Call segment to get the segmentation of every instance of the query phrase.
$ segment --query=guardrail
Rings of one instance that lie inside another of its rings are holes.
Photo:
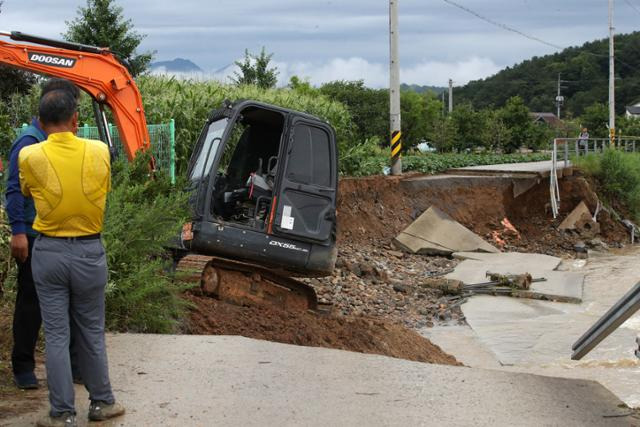
[[[558,153],[560,144],[563,146],[563,159],[565,168],[569,167],[570,157],[571,152],[577,157],[592,154],[603,153],[608,149],[612,148],[611,142],[609,138],[556,138],[553,140],[552,155],[552,166],[550,176],[550,189],[551,207],[554,219],[557,217],[559,211],[560,197],[559,187],[557,175]],[[640,151],[640,137],[628,136],[630,137],[617,137],[615,147],[626,152],[635,152]]]

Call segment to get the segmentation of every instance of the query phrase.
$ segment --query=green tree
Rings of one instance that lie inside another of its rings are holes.
[[[506,139],[503,143],[503,150],[509,153],[513,152],[524,146],[525,147],[529,145],[529,136],[531,136],[533,123],[530,117],[528,108],[526,107],[522,98],[518,96],[514,96],[509,99],[504,107],[500,109],[499,116],[509,132]]]
[[[0,65],[0,100],[6,102],[9,97],[13,94],[19,93],[20,94],[24,94],[28,93],[31,87],[35,82],[35,78],[33,74],[8,67],[4,65]],[[3,1],[0,1],[0,15],[2,11]]]
[[[376,136],[380,141],[389,141],[389,122],[388,118],[389,104],[388,90],[378,90],[365,87],[363,79],[357,81],[335,81],[325,84],[320,87],[320,92],[333,100],[341,103],[346,106],[350,113],[355,127],[354,137],[360,142],[368,138]]]
[[[593,103],[585,109],[580,118],[581,126],[587,128],[589,133],[590,137],[603,138],[608,137],[608,129],[607,125],[608,121],[608,107],[602,103]]]
[[[427,138],[426,102],[425,98],[415,91],[409,90],[401,91],[401,118],[403,146],[405,150],[416,146],[422,140]],[[389,137],[386,138],[388,142]]]
[[[66,21],[67,31],[63,36],[68,41],[102,47],[108,47],[128,64],[129,70],[134,77],[146,72],[155,52],[136,53],[141,42],[146,36],[135,31],[131,19],[125,19],[122,7],[116,5],[114,0],[87,0],[86,7],[78,7],[76,18],[72,21]]]
[[[504,123],[499,113],[497,110],[486,109],[482,111],[486,125],[483,136],[484,145],[488,149],[494,151],[502,150],[505,142],[510,140],[510,131]]]
[[[479,112],[475,111],[470,103],[463,103],[457,105],[450,116],[455,125],[457,132],[454,138],[454,145],[457,150],[461,151],[481,147],[486,145],[483,137],[486,126],[485,116]]]
[[[303,80],[295,75],[290,77],[289,87],[290,89],[302,94],[307,95],[313,95],[319,92],[315,88],[311,86],[310,82],[307,79]]]
[[[272,53],[267,54],[264,46],[259,55],[253,55],[246,49],[243,61],[235,61],[235,65],[239,68],[239,71],[234,71],[234,77],[230,79],[237,85],[255,85],[263,89],[267,89],[274,88],[277,83],[277,78],[279,71],[275,68],[269,68],[269,64],[274,54]]]

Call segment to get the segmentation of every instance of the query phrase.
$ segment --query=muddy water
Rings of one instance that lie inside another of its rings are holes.
[[[634,355],[636,336],[640,334],[640,312],[636,314],[605,340],[581,361],[570,361],[571,346],[591,325],[640,279],[640,248],[635,248],[620,254],[592,258],[582,269],[578,263],[564,263],[565,268],[586,272],[582,305],[563,304],[540,301],[530,301],[501,297],[480,296],[472,298],[463,308],[471,328],[437,328],[421,331],[434,342],[469,366],[534,373],[543,375],[589,379],[595,380],[603,384],[629,405],[635,407],[640,406],[640,361]]]

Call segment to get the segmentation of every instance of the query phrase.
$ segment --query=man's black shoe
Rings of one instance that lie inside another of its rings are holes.
[[[23,372],[25,373],[14,374],[14,379],[16,386],[20,389],[26,390],[31,389],[37,389],[39,386],[37,378],[33,372]]]

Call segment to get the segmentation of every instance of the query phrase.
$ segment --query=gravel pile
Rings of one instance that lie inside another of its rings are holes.
[[[346,243],[340,245],[336,268],[332,276],[316,279],[306,279],[316,290],[320,303],[330,305],[333,313],[345,315],[362,315],[378,317],[402,323],[411,328],[418,328],[446,323],[460,323],[463,319],[459,306],[460,298],[445,295],[439,290],[434,288],[433,277],[441,277],[453,270],[460,261],[446,258],[406,254],[393,249],[389,244],[383,243],[371,246],[355,245]]]

